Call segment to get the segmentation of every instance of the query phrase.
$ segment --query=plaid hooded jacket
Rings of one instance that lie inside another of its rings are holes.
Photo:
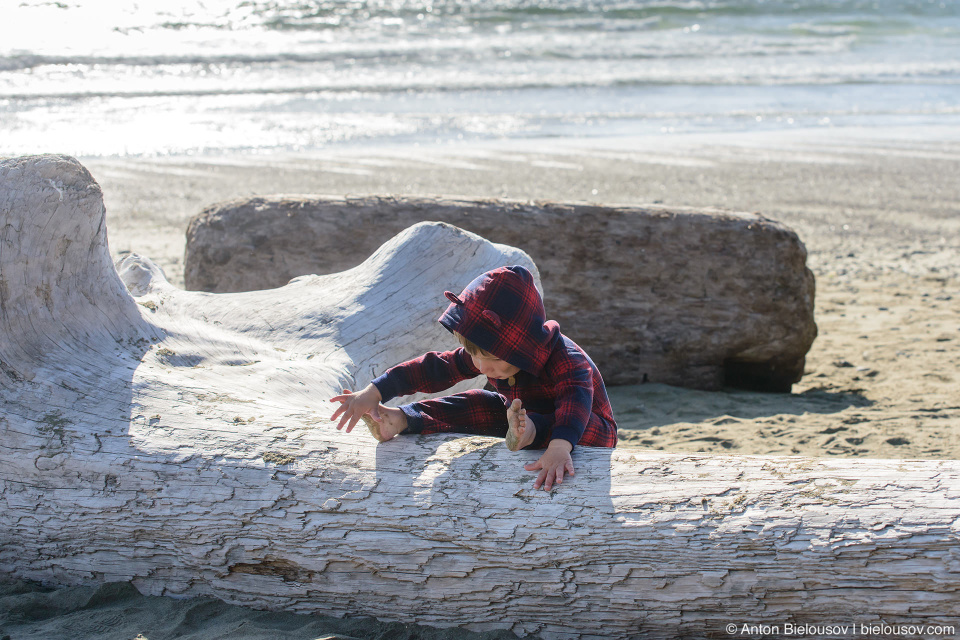
[[[549,439],[562,438],[574,445],[616,447],[617,427],[601,375],[593,361],[577,344],[562,334],[556,321],[546,321],[544,306],[531,273],[522,266],[509,266],[484,273],[468,285],[459,296],[446,290],[445,296],[452,302],[438,320],[447,330],[455,331],[486,351],[520,369],[512,386],[505,380],[487,379],[508,405],[518,397],[527,411],[545,415],[553,414],[553,426]],[[452,351],[429,353],[391,368],[373,381],[385,401],[416,392],[432,393],[442,391],[456,383],[480,375],[467,351],[462,347]]]

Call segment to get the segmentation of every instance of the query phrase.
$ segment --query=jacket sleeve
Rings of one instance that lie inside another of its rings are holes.
[[[429,352],[419,357],[394,366],[371,382],[379,389],[383,403],[395,397],[403,396],[418,392],[429,393],[442,391],[461,381],[477,377],[481,373],[474,367],[470,357],[462,347],[453,351],[439,352]]]
[[[551,363],[549,374],[554,380],[555,405],[554,424],[550,439],[563,439],[568,441],[575,447],[579,442],[590,419],[593,402],[593,381],[592,368],[585,356],[577,350],[568,348]]]

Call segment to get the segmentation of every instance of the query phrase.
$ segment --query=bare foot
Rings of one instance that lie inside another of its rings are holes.
[[[533,423],[526,415],[526,411],[522,408],[520,399],[514,399],[507,411],[508,425],[508,430],[506,436],[506,442],[507,448],[511,451],[517,451],[527,446],[533,442],[536,434],[536,429]]]
[[[398,408],[386,407],[380,403],[378,410],[381,419],[378,423],[370,414],[364,414],[362,418],[373,436],[376,439],[380,442],[385,442],[393,438],[407,428],[407,419],[403,411]]]

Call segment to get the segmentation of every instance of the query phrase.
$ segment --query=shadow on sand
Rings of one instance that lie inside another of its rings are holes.
[[[717,425],[717,419],[726,417],[749,420],[780,415],[802,415],[807,413],[830,414],[841,412],[851,407],[868,407],[873,402],[856,392],[838,392],[820,389],[812,389],[799,394],[758,392],[730,389],[717,392],[686,389],[660,384],[644,384],[608,387],[608,392],[619,427],[629,430],[640,430],[680,423],[696,423],[711,422]]]

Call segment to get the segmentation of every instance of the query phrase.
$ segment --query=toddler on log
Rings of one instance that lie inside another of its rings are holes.
[[[531,273],[522,266],[509,266],[486,272],[471,282],[460,295],[444,292],[451,303],[438,321],[456,336],[462,346],[454,351],[432,352],[392,367],[356,394],[347,389],[330,401],[342,403],[330,418],[349,433],[362,418],[380,443],[399,435],[452,432],[504,437],[509,450],[547,449],[537,461],[524,466],[529,471],[540,470],[533,487],[548,490],[562,482],[565,474],[575,475],[571,454],[574,446],[616,447],[617,427],[600,372],[587,354],[561,331],[556,321],[546,321],[544,305]],[[496,391],[474,390],[392,408],[380,403],[417,392],[432,393],[483,374]]]

